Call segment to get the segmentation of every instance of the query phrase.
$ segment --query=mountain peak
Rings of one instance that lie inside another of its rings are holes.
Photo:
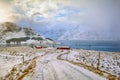
[[[30,37],[27,39],[38,39],[45,40],[46,38],[40,35],[34,31],[30,28],[25,28],[24,26],[24,28],[17,25],[17,24],[10,22],[3,22],[5,23],[1,23],[0,26],[0,43],[5,43],[10,40],[15,39],[22,39],[28,37]]]

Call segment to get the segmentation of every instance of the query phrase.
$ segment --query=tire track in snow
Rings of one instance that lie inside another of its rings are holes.
[[[90,77],[86,76],[85,74],[82,74],[80,71],[78,71],[73,68],[70,67],[69,65],[66,64],[67,64],[59,61],[54,61],[54,64],[57,64],[54,67],[57,67],[57,68],[55,68],[56,70],[60,68],[61,71],[60,71],[62,75],[63,74],[64,76],[63,78],[65,78],[65,80],[92,80]],[[80,77],[81,76],[81,77]],[[63,79],[64,80],[64,79]]]
[[[64,66],[68,67],[66,68],[68,69],[64,69],[69,73],[73,73],[75,73],[71,75],[71,74],[70,75],[74,77],[75,78],[77,78],[74,80],[79,80],[80,78],[76,76],[82,76],[83,79],[81,80],[93,80],[88,76],[83,73],[84,72],[78,71],[80,70],[68,64],[64,63]],[[63,62],[58,62],[61,63]],[[63,66],[62,65],[62,67],[63,67]]]

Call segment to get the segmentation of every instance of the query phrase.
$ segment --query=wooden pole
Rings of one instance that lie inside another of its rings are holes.
[[[66,54],[66,60],[68,60],[68,55],[70,52],[69,50]]]
[[[24,64],[24,55],[22,55],[23,62]]]
[[[97,69],[99,69],[100,61],[100,51],[98,54],[98,58]]]

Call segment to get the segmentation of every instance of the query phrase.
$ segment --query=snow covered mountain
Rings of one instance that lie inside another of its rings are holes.
[[[59,23],[54,23],[54,25],[53,24],[50,24],[46,26],[41,26],[38,29],[37,28],[35,29],[38,32],[45,36],[45,37],[48,37],[54,39],[54,40],[58,40],[60,36],[61,37],[65,32],[72,30],[73,28],[72,26],[76,26],[74,24],[70,24],[70,23],[62,23],[62,22],[59,22]],[[37,30],[36,29],[37,29]]]
[[[110,41],[108,40],[116,41],[120,40],[120,37],[117,32],[119,31],[112,31],[115,29],[108,28],[104,27],[106,28],[91,27],[93,26],[86,25],[82,24],[84,25],[81,25],[73,23],[57,23],[54,25],[44,26],[39,29],[38,29],[40,33],[50,38],[52,38],[56,40],[103,40]],[[117,30],[116,28],[115,30]]]
[[[14,23],[10,22],[3,22],[5,23],[1,23],[0,26],[0,43],[6,43],[7,40],[15,39],[20,38],[37,38],[38,40],[38,38],[45,41],[50,42],[51,41],[52,42],[49,38],[49,40],[46,38],[33,31],[31,28],[24,28],[19,26]]]
[[[79,27],[75,28],[73,30],[65,32],[59,39],[60,40],[98,40],[111,41],[116,41],[120,40],[120,36],[113,34],[116,32],[110,32],[106,30],[102,30],[92,29],[87,29],[83,30]]]

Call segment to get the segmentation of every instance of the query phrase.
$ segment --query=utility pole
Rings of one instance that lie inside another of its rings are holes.
[[[98,62],[97,65],[97,69],[99,69],[100,61],[100,52],[98,52],[98,60],[97,58]]]

